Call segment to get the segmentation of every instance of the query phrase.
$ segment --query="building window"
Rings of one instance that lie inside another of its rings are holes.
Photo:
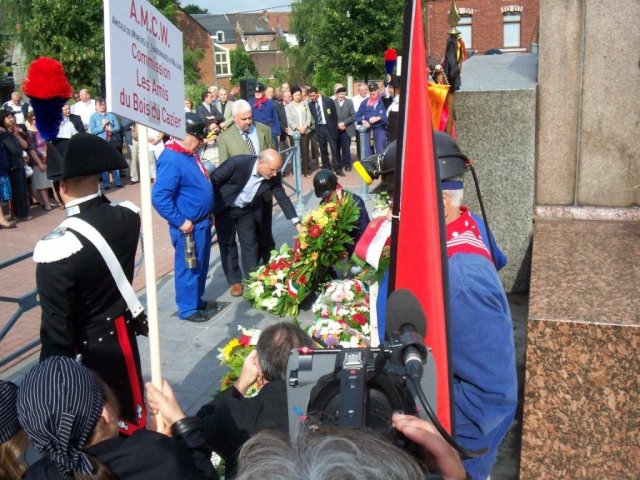
[[[460,35],[467,49],[472,48],[472,15],[462,15],[458,24],[456,27],[460,33]]]
[[[225,41],[225,35],[223,31],[217,31],[216,34],[216,42],[219,43],[224,43]]]
[[[270,50],[270,43],[268,42],[260,42],[260,49],[261,51],[265,51]]]
[[[228,51],[224,50],[219,50],[215,52],[215,66],[216,76],[223,76],[227,75],[227,76],[231,74],[230,70],[230,66],[229,57]]]
[[[515,47],[520,47],[521,13],[514,13],[510,12],[503,15],[503,35],[504,39],[503,44],[504,48]]]

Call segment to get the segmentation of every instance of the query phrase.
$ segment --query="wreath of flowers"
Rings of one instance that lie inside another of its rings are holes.
[[[316,314],[317,318],[311,326],[307,329],[307,333],[313,338],[330,348],[338,346],[347,347],[368,347],[370,343],[370,333],[369,315],[370,309],[368,289],[365,283],[357,279],[349,279],[347,280],[335,280],[328,283],[324,291],[313,304],[312,311]]]
[[[297,316],[299,309],[299,305],[316,286],[329,280],[329,268],[338,264],[347,248],[354,243],[350,233],[356,226],[359,215],[358,207],[350,195],[344,195],[340,201],[323,203],[315,210],[304,216],[301,231],[295,239],[293,249],[284,243],[278,251],[274,251],[267,265],[260,266],[256,271],[249,273],[244,297],[253,304],[254,308],[263,309],[280,316]]]

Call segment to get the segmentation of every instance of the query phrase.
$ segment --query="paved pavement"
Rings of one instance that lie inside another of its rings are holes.
[[[200,406],[209,401],[216,391],[222,372],[217,359],[218,350],[232,337],[237,336],[237,326],[263,328],[281,319],[266,312],[253,310],[247,301],[230,296],[220,263],[218,246],[212,247],[210,272],[207,281],[205,299],[221,302],[226,305],[208,323],[200,324],[181,321],[175,316],[172,251],[165,222],[154,212],[153,225],[155,247],[161,346],[161,360],[162,376],[172,384],[180,403],[188,414],[195,413]],[[49,212],[33,208],[34,220],[20,224],[16,230],[0,230],[3,248],[0,257],[3,260],[32,249],[37,240],[57,225],[64,218],[61,210]],[[18,295],[35,287],[34,265],[30,259],[0,272],[0,286],[3,295]],[[494,479],[517,479],[517,461],[519,457],[520,432],[518,427],[506,442],[493,475]],[[36,337],[40,313],[38,308],[21,320],[19,329],[0,343],[0,357],[20,343]],[[513,310],[516,336],[521,338],[519,349],[519,365],[524,364],[524,336],[526,317],[526,298],[513,296],[511,304]],[[296,231],[277,206],[274,212],[274,236],[278,245],[291,240]],[[37,350],[0,374],[3,379],[10,379],[18,383],[37,359]],[[139,185],[127,185],[125,189],[107,192],[110,199],[129,199],[139,204]],[[148,340],[140,336],[139,343],[145,380],[150,378]],[[355,172],[350,172],[341,182],[347,189],[360,194],[361,182]],[[318,203],[312,192],[311,179],[305,178],[303,199],[306,205],[313,209]],[[144,267],[133,282],[145,304],[144,285]],[[7,319],[14,306],[0,303],[0,319]],[[313,319],[309,307],[301,312],[299,319],[305,326]],[[369,211],[373,206],[373,200],[367,200]],[[294,205],[298,199],[293,195]]]

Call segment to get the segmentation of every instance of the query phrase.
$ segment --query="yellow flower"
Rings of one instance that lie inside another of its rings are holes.
[[[311,259],[315,261],[316,259],[317,261],[318,256],[318,252],[313,252],[311,255]]]
[[[308,243],[304,242],[305,241],[300,241],[300,249],[303,250],[307,248],[308,247]]]
[[[328,219],[326,215],[321,215],[317,220],[317,224],[322,227],[326,226],[329,220]]]
[[[223,359],[227,360],[230,359],[234,349],[240,345],[240,344],[237,338],[233,338],[235,339],[230,340],[224,347],[222,351]]]
[[[338,216],[337,212],[332,212],[331,214],[331,218],[334,220],[335,220],[339,217]]]
[[[275,286],[278,282],[278,281],[277,277],[272,277],[269,282],[271,286]]]

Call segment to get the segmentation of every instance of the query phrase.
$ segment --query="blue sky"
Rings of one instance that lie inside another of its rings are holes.
[[[182,5],[194,4],[202,8],[206,8],[211,13],[217,14],[226,13],[232,13],[254,11],[258,12],[264,9],[275,9],[277,11],[289,11],[292,0],[181,0]]]

